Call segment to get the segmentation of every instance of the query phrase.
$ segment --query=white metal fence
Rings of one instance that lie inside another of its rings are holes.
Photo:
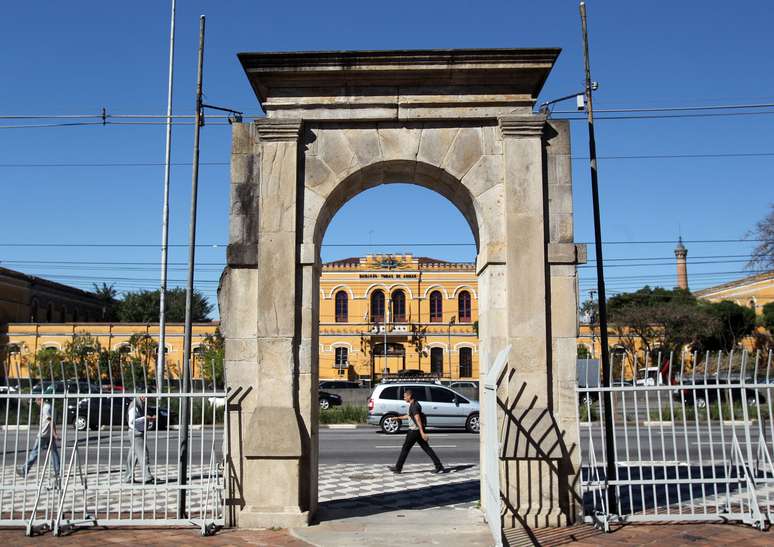
[[[0,389],[0,526],[25,526],[28,535],[49,529],[58,535],[67,528],[82,526],[193,524],[206,535],[224,523],[223,434],[229,414],[224,412],[227,392],[213,381],[192,379],[190,390],[184,393],[179,379],[166,378],[159,390],[143,372],[145,367],[129,364],[101,366],[97,364],[50,363],[22,368],[6,366]]]
[[[501,488],[500,483],[500,430],[497,417],[498,410],[497,397],[497,389],[506,365],[511,346],[509,345],[500,352],[494,362],[486,373],[482,373],[481,378],[484,385],[482,404],[482,417],[484,425],[484,437],[485,451],[481,466],[483,482],[482,493],[483,497],[482,502],[485,518],[493,538],[495,546],[499,547],[503,545]]]
[[[613,521],[738,521],[763,529],[768,527],[774,514],[774,467],[772,463],[774,432],[774,364],[771,353],[723,352],[711,354],[652,355],[641,357],[616,356],[611,365],[610,388],[603,388],[599,380],[590,376],[596,368],[588,365],[585,379],[578,379],[579,429],[583,457],[582,486],[585,519],[606,528]],[[615,456],[614,475],[607,477],[606,440],[611,439]],[[612,414],[613,429],[606,435],[603,422],[606,411]],[[607,488],[614,489],[617,507],[608,505]],[[611,392],[611,409],[605,408],[604,391]]]

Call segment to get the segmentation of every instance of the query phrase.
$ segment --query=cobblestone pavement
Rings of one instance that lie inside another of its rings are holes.
[[[55,511],[65,486],[63,512],[76,518],[93,515],[99,519],[114,518],[154,519],[175,518],[177,498],[177,465],[158,466],[156,470],[157,484],[141,484],[138,472],[132,485],[124,483],[120,466],[95,465],[83,466],[83,481],[80,474],[74,472],[68,481],[57,482],[51,476],[44,478],[40,489],[41,495],[37,509],[37,518],[45,518],[45,513]],[[0,515],[6,518],[25,520],[33,509],[37,493],[40,468],[36,466],[25,479],[17,476],[12,467],[6,465],[0,486]],[[207,514],[211,515],[213,510],[220,512],[222,501],[216,482],[220,482],[218,470],[205,465],[190,465],[188,493],[189,507],[197,516],[207,505]]]
[[[432,500],[414,499],[413,504],[425,505],[430,501],[433,506],[448,505],[466,507],[476,503],[479,498],[479,482],[480,470],[478,464],[446,464],[447,473],[434,474],[432,464],[405,464],[402,474],[393,474],[386,465],[362,464],[338,464],[336,465],[320,465],[319,476],[319,500],[327,506],[345,508],[350,506],[354,507],[366,503],[374,503],[389,508],[422,508],[420,507],[408,507],[406,501],[402,501],[407,491],[433,491]],[[416,498],[421,496],[410,496]]]

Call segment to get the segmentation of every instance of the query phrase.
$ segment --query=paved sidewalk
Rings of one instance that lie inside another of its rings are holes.
[[[735,545],[749,547],[760,547],[774,545],[774,531],[762,532],[746,525],[730,524],[689,523],[691,524],[631,524],[619,527],[607,534],[589,525],[536,530],[529,534],[522,530],[512,530],[506,534],[509,547],[529,547],[537,545],[545,547],[571,546],[576,547],[639,546],[678,547],[686,546],[697,547],[709,546],[713,547]]]
[[[329,545],[330,538],[340,541],[334,545],[376,545],[380,547],[410,544],[430,545],[492,545],[488,535],[461,531],[468,519],[464,513],[471,510],[436,510],[417,511],[422,520],[419,530],[410,515],[402,517],[396,515],[406,512],[385,513],[371,517],[371,525],[356,518],[329,522],[306,529],[300,533],[307,541],[294,537],[288,530],[224,530],[211,537],[201,537],[195,528],[120,528],[83,530],[58,538],[49,533],[31,538],[25,537],[23,529],[0,529],[0,545],[28,546],[39,545],[48,547],[70,545],[94,547],[108,545],[134,547],[144,545],[164,547],[185,545],[189,547],[212,546],[306,547],[310,545]],[[530,535],[522,531],[509,533],[509,546],[514,547],[530,547],[536,545],[545,547],[638,546],[678,547],[729,546],[760,547],[774,545],[774,531],[760,532],[744,525],[718,524],[636,524],[619,528],[607,535],[588,525],[558,529],[541,529]],[[453,522],[449,522],[444,516],[457,515]]]
[[[293,547],[308,547],[308,544],[291,536],[287,530],[223,530],[214,536],[202,537],[195,528],[121,528],[81,530],[66,536],[56,537],[49,533],[35,537],[26,537],[22,529],[0,529],[0,544],[12,546],[44,546],[49,547],[71,545],[94,547],[113,546],[125,546],[130,547],[147,546],[170,547],[226,546]]]

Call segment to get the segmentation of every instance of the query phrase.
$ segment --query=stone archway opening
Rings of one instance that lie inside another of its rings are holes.
[[[240,59],[267,117],[250,124],[234,124],[229,249],[219,297],[229,383],[250,388],[240,401],[229,446],[229,505],[235,508],[233,523],[242,527],[298,526],[307,524],[317,512],[319,413],[317,394],[319,350],[320,243],[332,216],[353,196],[377,184],[407,181],[427,187],[450,199],[467,220],[476,241],[481,372],[485,372],[495,355],[510,345],[509,366],[498,392],[498,424],[480,424],[500,430],[500,448],[481,446],[481,450],[500,450],[505,525],[548,526],[574,521],[578,506],[575,488],[579,459],[575,428],[577,411],[574,394],[577,317],[576,264],[583,260],[585,249],[573,243],[569,140],[569,127],[531,111],[559,51],[555,49],[473,50],[240,54]]]
[[[478,378],[477,305],[465,322],[458,312],[456,292],[462,287],[476,287],[474,235],[467,220],[449,200],[425,186],[402,183],[379,185],[372,184],[342,205],[330,223],[321,244],[318,370],[321,394],[321,425],[336,415],[351,415],[353,408],[368,412],[368,400],[375,399],[369,426],[350,429],[320,425],[318,440],[318,521],[439,506],[460,508],[476,506],[479,499],[479,436],[464,429],[469,415],[477,417],[478,391],[469,385]],[[379,427],[402,404],[402,388],[421,386],[418,395],[428,417],[431,444],[450,472],[443,475],[434,475],[432,463],[418,446],[410,453],[402,475],[394,475],[387,469],[396,463],[407,427],[392,434]],[[370,228],[375,228],[383,243],[402,241],[401,248],[359,247],[326,247],[326,241],[365,241]],[[449,390],[423,381],[433,376],[448,385],[467,379],[458,401],[459,418],[450,416],[453,404]],[[468,247],[410,247],[412,242],[444,241],[465,242]],[[429,295],[443,293],[442,310],[432,322]],[[339,369],[340,348],[334,347],[347,342],[348,367]],[[342,397],[342,408],[327,408],[330,393]],[[402,205],[411,212],[384,216]],[[336,310],[346,306],[348,312],[345,320]],[[460,344],[467,345],[466,352],[455,349]],[[469,354],[469,364],[459,360]]]

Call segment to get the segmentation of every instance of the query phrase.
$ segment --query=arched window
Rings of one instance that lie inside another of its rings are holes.
[[[471,296],[468,291],[461,291],[458,296],[458,313],[459,321],[467,323],[472,321],[472,315]]]
[[[440,291],[432,291],[429,298],[430,304],[430,322],[442,322],[443,318],[443,311],[442,296]]]
[[[468,347],[463,347],[459,349],[459,376],[462,378],[472,377],[472,348]]]
[[[73,310],[72,321],[75,323],[79,322],[79,313],[77,308],[74,308]]]
[[[384,294],[381,290],[377,290],[372,293],[371,298],[371,321],[376,323],[380,323],[384,322],[385,299]]]
[[[392,317],[393,322],[401,323],[406,321],[406,300],[404,291],[399,289],[392,293]]]
[[[430,360],[431,364],[431,373],[437,375],[441,376],[443,373],[443,348],[437,347],[432,347],[431,350]]]
[[[340,323],[344,323],[348,322],[348,295],[345,290],[341,290],[336,293],[335,298],[335,322]]]
[[[53,303],[49,303],[46,314],[46,322],[50,323],[53,322],[54,311],[54,307]]]
[[[65,305],[61,306],[61,322],[63,323],[67,321],[67,309]]]

